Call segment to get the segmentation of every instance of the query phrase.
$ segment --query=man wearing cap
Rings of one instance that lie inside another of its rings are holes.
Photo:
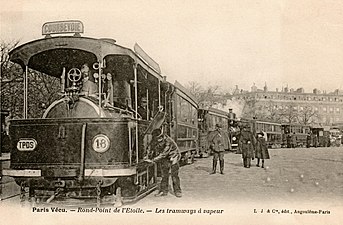
[[[147,159],[144,161],[153,162],[159,162],[161,166],[161,172],[162,178],[160,186],[160,192],[154,196],[165,196],[168,194],[169,174],[169,170],[171,171],[171,175],[173,186],[174,193],[176,197],[182,197],[179,175],[178,176],[179,170],[179,161],[181,157],[181,154],[177,145],[174,140],[167,135],[160,129],[156,129],[152,131],[152,139],[150,145],[150,149],[148,154],[148,158],[152,157],[152,160]],[[155,153],[150,157],[151,150]]]
[[[222,126],[220,124],[216,124],[215,129],[214,131],[210,133],[209,138],[210,148],[213,154],[213,165],[212,172],[209,174],[215,174],[216,172],[217,162],[219,158],[220,166],[220,174],[224,174],[224,154],[225,150],[224,148],[225,140],[225,136],[221,129],[222,129]]]
[[[91,74],[90,68],[89,67],[87,63],[85,64],[83,64],[80,71],[81,71],[82,77],[82,85],[81,94],[83,94],[87,96],[93,95],[97,93],[98,91],[98,85],[94,82],[89,79],[92,79]]]

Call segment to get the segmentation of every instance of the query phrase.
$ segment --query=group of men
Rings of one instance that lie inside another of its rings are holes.
[[[149,145],[148,152],[145,158],[145,161],[150,162],[156,162],[160,163],[161,172],[162,178],[159,192],[154,196],[164,196],[168,195],[169,177],[169,170],[172,178],[174,193],[176,197],[182,197],[181,186],[180,188],[179,167],[179,162],[181,158],[181,154],[177,145],[173,139],[163,132],[163,129],[156,129],[152,131],[152,139]],[[239,148],[242,154],[243,162],[243,166],[246,168],[250,168],[252,159],[257,158],[257,165],[259,168],[260,159],[262,159],[262,169],[264,166],[264,159],[269,159],[269,155],[263,132],[258,133],[256,138],[252,133],[249,128],[245,126],[241,131],[239,142]],[[214,131],[210,133],[208,138],[210,146],[209,146],[213,156],[213,161],[211,174],[215,174],[217,169],[218,159],[219,161],[219,166],[220,174],[224,175],[224,154],[227,141],[228,143],[227,135],[222,131],[222,127],[220,124],[216,124]]]
[[[251,167],[251,160],[257,157],[257,162],[256,166],[259,167],[260,159],[262,162],[262,168],[264,168],[264,159],[268,159],[270,158],[268,150],[265,139],[265,135],[264,132],[258,132],[256,138],[252,133],[249,126],[245,125],[241,129],[238,145],[238,150],[242,155],[243,161],[243,165],[246,169]],[[213,156],[213,161],[212,172],[209,174],[215,174],[217,166],[218,158],[220,163],[220,174],[224,174],[224,154],[225,150],[224,145],[228,142],[227,138],[225,134],[222,130],[221,124],[216,124],[216,128],[214,132],[210,133],[209,138],[210,148],[212,152]]]

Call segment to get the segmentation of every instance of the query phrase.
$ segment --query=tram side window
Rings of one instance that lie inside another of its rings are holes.
[[[180,125],[178,127],[178,138],[186,138],[187,136],[187,127]]]
[[[177,96],[177,117],[179,120],[183,120],[181,119],[182,117],[182,110],[181,106],[182,104],[180,96]]]
[[[193,125],[194,125],[197,119],[197,113],[196,109],[192,106],[191,107],[191,121]]]
[[[213,129],[215,123],[214,119],[212,115],[208,114],[208,116],[207,125],[208,129]]]
[[[183,97],[178,96],[179,104],[178,118],[180,118],[180,121],[184,123],[191,124],[195,124],[195,122],[197,119],[197,112],[194,108],[189,102],[182,98]]]

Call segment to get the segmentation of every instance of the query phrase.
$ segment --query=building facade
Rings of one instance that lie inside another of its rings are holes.
[[[343,122],[343,93],[338,90],[330,93],[322,92],[315,88],[312,93],[305,93],[303,88],[295,89],[297,90],[292,89],[284,88],[280,91],[268,91],[266,84],[262,91],[253,84],[251,91],[247,91],[239,90],[237,85],[233,93],[233,99],[247,101],[251,100],[255,100],[257,105],[263,106],[272,104],[275,109],[284,109],[288,107],[292,107],[296,112],[300,112],[304,110],[310,110],[316,115],[312,119],[312,123],[316,124],[325,125],[330,125]]]

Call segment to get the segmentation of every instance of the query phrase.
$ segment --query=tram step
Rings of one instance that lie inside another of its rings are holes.
[[[16,184],[14,180],[7,179],[9,178],[5,176],[6,177],[2,177],[0,187],[0,200],[4,200],[15,196],[19,194],[20,192],[20,187]]]

